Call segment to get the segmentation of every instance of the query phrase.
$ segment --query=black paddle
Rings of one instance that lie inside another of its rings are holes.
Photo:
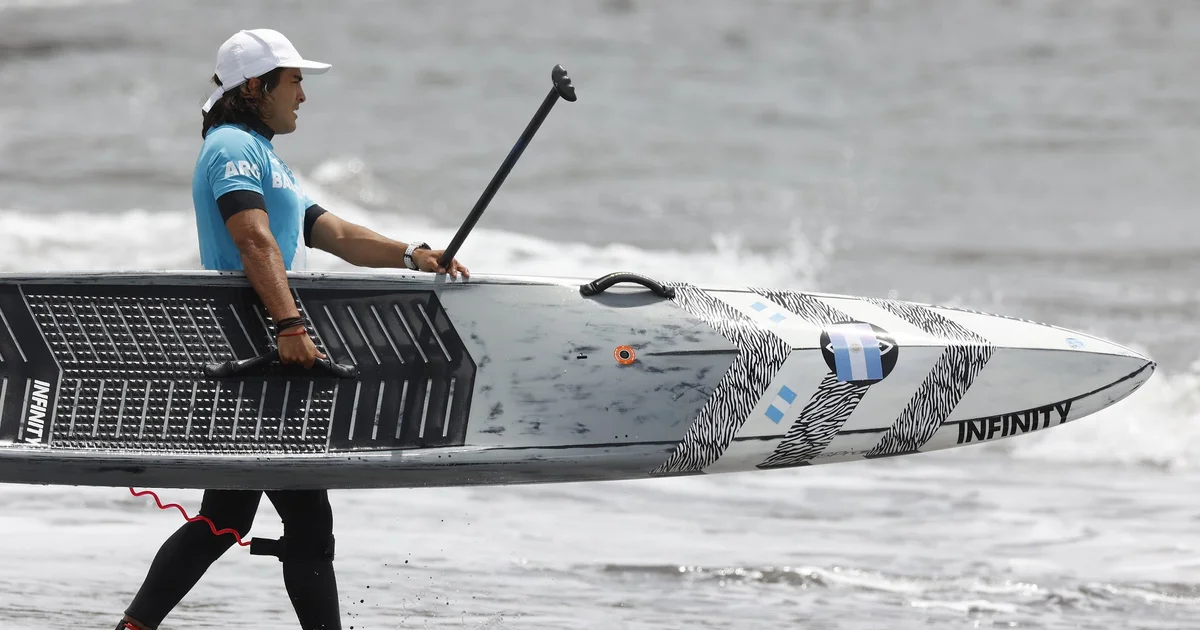
[[[493,197],[556,102],[559,97],[573,103],[576,99],[575,91],[567,72],[561,65],[556,65],[552,71],[551,77],[554,85],[534,116],[510,152],[445,251],[439,263],[442,268],[447,268],[470,231],[474,226]]]

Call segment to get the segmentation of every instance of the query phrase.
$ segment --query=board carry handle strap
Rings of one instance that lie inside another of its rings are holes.
[[[629,282],[639,284],[652,291],[655,295],[668,299],[675,299],[675,289],[643,275],[627,272],[614,272],[596,279],[579,287],[581,295],[588,297],[602,293],[617,283]]]
[[[252,375],[269,366],[280,365],[278,348],[272,345],[268,351],[258,356],[246,359],[209,363],[204,366],[204,373],[210,378],[219,378],[242,377]],[[336,363],[327,358],[318,358],[314,360],[313,370],[338,378],[351,379],[357,377],[357,370],[355,366]]]

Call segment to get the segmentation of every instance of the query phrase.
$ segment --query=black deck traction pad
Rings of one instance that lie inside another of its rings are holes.
[[[17,439],[26,422],[27,394],[35,379],[51,379],[55,416],[45,418],[50,448],[186,452],[212,454],[299,453],[434,447],[463,445],[477,368],[434,292],[426,290],[383,291],[375,290],[302,289],[294,292],[318,348],[336,362],[354,364],[360,372],[357,379],[338,379],[292,367],[238,378],[208,379],[200,371],[205,363],[251,358],[267,350],[275,332],[254,291],[247,287],[202,286],[167,287],[52,285],[25,285],[23,298],[14,286],[0,289],[0,387],[8,390],[0,406],[0,439]]]

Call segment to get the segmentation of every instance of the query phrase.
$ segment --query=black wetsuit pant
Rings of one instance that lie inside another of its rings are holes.
[[[321,490],[265,491],[283,521],[286,549],[281,558],[285,586],[303,630],[341,630],[336,581],[333,566],[332,513],[326,490]],[[184,524],[163,544],[153,561],[143,584],[124,614],[145,625],[155,629],[197,582],[211,564],[237,541],[228,533],[216,537],[206,522],[196,521]],[[217,530],[232,528],[246,541],[263,492],[238,490],[205,490],[199,514],[211,519]]]

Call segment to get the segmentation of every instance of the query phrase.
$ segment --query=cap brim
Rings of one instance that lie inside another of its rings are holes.
[[[306,70],[313,74],[321,74],[326,72],[331,69],[331,64],[307,60],[302,60],[294,62],[288,63],[279,67],[297,68]]]
[[[224,87],[217,87],[202,107],[202,111],[207,114],[215,103],[221,98],[225,91]]]

